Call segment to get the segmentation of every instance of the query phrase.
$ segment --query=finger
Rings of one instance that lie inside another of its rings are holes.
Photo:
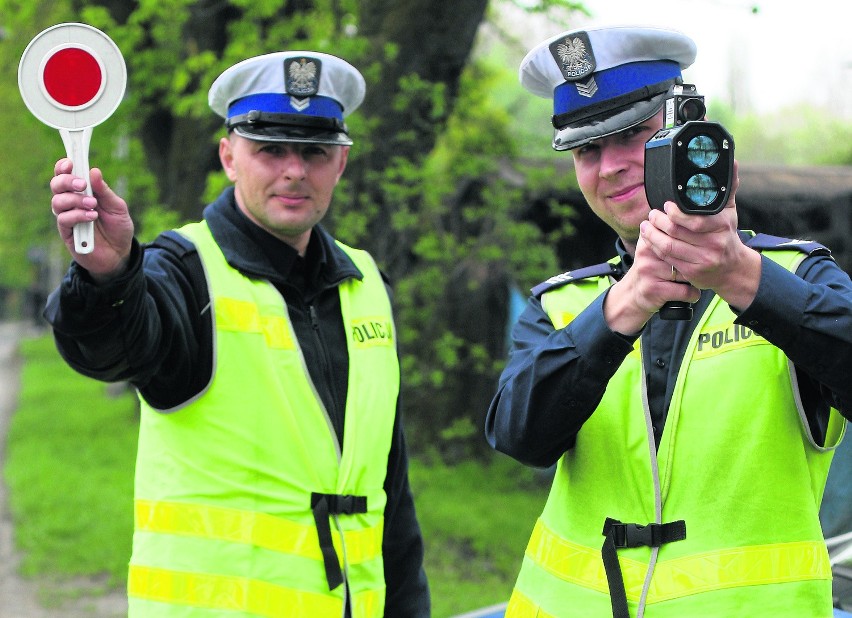
[[[657,288],[662,302],[669,301],[680,301],[692,303],[697,302],[700,298],[701,290],[684,280],[672,282],[668,279]]]
[[[684,296],[682,300],[693,304],[699,301],[701,296],[701,290],[695,286],[685,283],[677,283],[679,290]]]
[[[645,240],[647,245],[657,258],[665,262],[670,262],[674,251],[674,239],[656,224],[661,222],[658,216],[655,221],[643,221],[640,225],[640,231],[641,237]],[[664,274],[663,279],[667,278]]]
[[[73,163],[71,159],[67,158],[62,158],[57,161],[54,168],[54,175],[66,174],[70,174],[73,169]]]
[[[85,183],[80,179],[75,179],[76,182],[70,183],[66,190],[56,193],[51,200],[51,212],[58,217],[62,215],[76,211],[83,212],[93,211],[99,207],[97,199],[79,191],[73,190],[81,187],[85,188]],[[67,217],[60,220],[64,224],[69,224]],[[82,220],[92,220],[91,218],[81,219]]]
[[[710,217],[700,215],[684,214],[674,203],[668,202],[667,211],[651,211],[648,221],[658,230],[670,238],[693,244],[699,234],[703,233]]]
[[[673,236],[678,226],[678,224],[675,219],[675,215],[671,214],[667,211],[656,210],[652,210],[649,214],[648,220],[652,223],[655,228],[665,233],[666,235]],[[676,206],[672,205],[672,211],[679,213],[680,211]],[[666,203],[671,205],[671,202]]]
[[[70,174],[64,173],[53,177],[50,182],[50,188],[53,194],[57,195],[68,192],[78,193],[84,191],[86,187],[86,181],[82,178],[74,176]]]
[[[690,233],[703,233],[709,225],[716,225],[712,220],[712,216],[707,216],[702,214],[688,213],[684,213],[677,205],[672,202],[666,202],[664,213],[668,220],[669,226],[663,229],[670,235],[675,236],[684,236]],[[664,225],[661,221],[660,226]]]
[[[54,211],[58,227],[62,232],[63,237],[70,237],[73,233],[73,227],[78,224],[93,221],[98,218],[98,212],[93,209],[81,209],[76,208],[63,211]]]
[[[733,163],[733,180],[731,189],[732,193],[732,198],[734,194],[735,194],[739,187],[740,182],[739,179],[739,162],[735,159]]]
[[[736,211],[736,204],[735,197],[739,187],[738,164],[735,159],[734,164],[733,175],[728,200],[723,211]]]

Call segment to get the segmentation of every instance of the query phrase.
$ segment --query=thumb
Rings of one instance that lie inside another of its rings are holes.
[[[110,212],[118,212],[124,210],[126,207],[124,200],[113,191],[104,179],[102,171],[98,168],[92,168],[90,172],[90,179],[92,192],[98,203],[101,209]]]
[[[90,171],[90,178],[91,188],[94,195],[99,198],[106,197],[112,192],[105,180],[102,171],[98,168],[92,168]]]

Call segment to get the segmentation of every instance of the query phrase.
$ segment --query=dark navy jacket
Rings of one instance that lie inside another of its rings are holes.
[[[595,410],[611,377],[631,350],[636,337],[626,337],[610,330],[603,316],[604,292],[565,328],[556,331],[540,304],[539,295],[551,285],[564,285],[571,276],[563,276],[537,287],[512,330],[512,349],[486,417],[485,435],[491,446],[531,466],[551,467],[574,443],[578,431]],[[824,439],[829,405],[839,409],[846,418],[852,418],[852,281],[825,251],[812,243],[800,243],[810,254],[793,274],[763,255],[761,279],[755,300],[735,319],[783,350],[796,366],[802,398],[815,439]],[[676,376],[690,334],[714,293],[705,289],[691,321],[666,321],[654,316],[641,331],[650,411],[657,444],[665,427],[666,414]],[[618,243],[620,263],[611,270],[616,278],[624,275],[633,259]]]
[[[50,296],[44,316],[52,326],[59,351],[68,363],[80,373],[104,381],[128,380],[154,408],[168,409],[187,401],[207,386],[213,368],[213,344],[208,291],[200,259],[192,243],[175,232],[166,232],[144,248],[135,243],[128,273],[104,286],[95,286],[85,270],[73,263],[59,289]],[[361,278],[361,273],[324,230],[315,227],[303,260],[295,250],[252,223],[237,209],[231,187],[204,211],[204,217],[230,265],[248,276],[269,280],[282,294],[313,381],[342,443],[348,374],[348,356],[337,285],[349,277]],[[430,615],[429,589],[423,567],[423,542],[408,481],[408,459],[398,403],[385,487],[387,495],[383,548],[387,589],[386,617],[424,618]]]

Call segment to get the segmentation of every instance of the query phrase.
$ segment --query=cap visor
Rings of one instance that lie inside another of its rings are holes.
[[[340,132],[319,131],[302,127],[294,127],[275,125],[239,125],[233,128],[233,132],[240,136],[254,141],[312,143],[334,145],[352,145],[352,141],[346,133]]]
[[[570,150],[586,144],[594,140],[609,136],[634,126],[649,119],[660,110],[668,94],[665,92],[648,99],[640,101],[607,115],[602,115],[589,119],[585,119],[575,125],[570,124],[555,131],[553,142],[553,148],[558,151]]]

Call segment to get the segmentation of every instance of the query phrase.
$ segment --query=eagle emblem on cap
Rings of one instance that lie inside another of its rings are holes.
[[[578,32],[559,40],[555,41],[549,46],[550,50],[566,81],[573,81],[581,79],[593,73],[596,67],[596,63],[588,37],[585,32]]]
[[[299,58],[290,58],[284,61],[285,73],[285,84],[286,92],[292,96],[302,98],[316,95],[318,90],[321,68],[321,60],[314,58],[301,57]]]

